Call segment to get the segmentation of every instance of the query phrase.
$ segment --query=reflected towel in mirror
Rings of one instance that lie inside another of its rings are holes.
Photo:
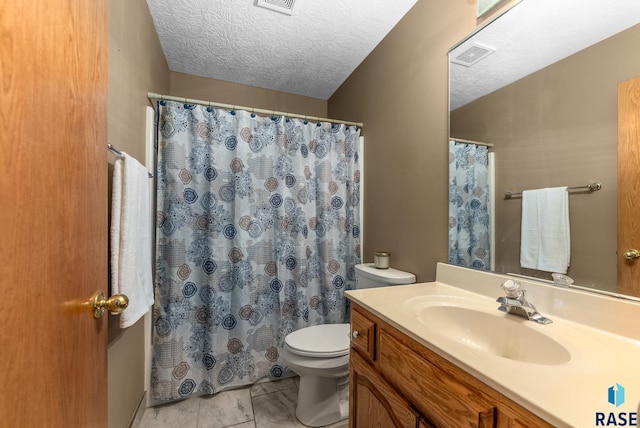
[[[567,269],[570,264],[570,231],[568,197],[567,187],[557,187],[522,191],[521,247],[520,262],[522,267],[550,272],[567,273]]]

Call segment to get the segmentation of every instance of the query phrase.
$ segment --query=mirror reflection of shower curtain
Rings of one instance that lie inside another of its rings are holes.
[[[284,336],[293,331],[311,325],[348,322],[348,305],[343,291],[355,288],[355,265],[360,262],[360,167],[358,147],[360,130],[356,126],[311,122],[280,116],[262,117],[244,110],[230,111],[203,106],[161,101],[159,107],[157,184],[156,283],[151,384],[152,399],[158,402],[175,400],[198,394],[209,394],[253,383],[263,378],[277,379],[291,375],[282,358]]]
[[[458,143],[452,140],[449,144],[449,245],[448,260],[450,264],[481,270],[491,270],[491,240],[490,207],[491,200],[489,183],[491,178],[489,172],[488,147],[471,144]]]

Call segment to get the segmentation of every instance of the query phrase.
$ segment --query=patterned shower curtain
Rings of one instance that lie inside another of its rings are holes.
[[[359,226],[360,178],[358,155],[358,127],[325,123],[314,123],[281,116],[261,117],[246,111],[230,111],[203,106],[161,101],[159,105],[158,135],[156,265],[152,376],[152,397],[159,401],[174,400],[197,394],[212,394],[223,390],[253,383],[262,378],[280,378],[290,374],[282,358],[284,336],[296,329],[319,324],[347,322],[348,308],[343,291],[355,288],[355,265],[360,262]]]
[[[463,144],[450,141],[449,146],[449,262],[451,264],[482,270],[489,270],[491,266],[490,259],[490,239],[488,206],[489,200],[488,175],[488,147],[469,144]]]

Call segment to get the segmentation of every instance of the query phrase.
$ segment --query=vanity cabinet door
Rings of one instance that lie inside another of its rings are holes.
[[[384,376],[406,397],[413,402],[421,413],[431,419],[437,426],[448,427],[479,427],[494,428],[496,423],[496,407],[490,399],[471,386],[462,381],[462,377],[459,370],[450,365],[444,364],[442,359],[427,359],[401,341],[392,336],[384,328],[380,328],[378,349],[379,365]]]
[[[414,428],[418,426],[419,415],[404,398],[383,380],[380,376],[364,358],[357,353],[352,353],[350,357],[350,413],[349,424],[350,428],[393,427]],[[422,421],[420,427],[432,427],[427,420]]]
[[[369,361],[375,361],[375,323],[368,318],[356,309],[352,307],[351,316],[351,347],[362,353]]]

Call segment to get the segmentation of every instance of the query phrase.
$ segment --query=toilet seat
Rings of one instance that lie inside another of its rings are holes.
[[[349,354],[350,338],[350,324],[326,324],[307,327],[288,334],[285,338],[285,343],[291,353],[301,356],[319,358],[330,358],[343,356]]]

